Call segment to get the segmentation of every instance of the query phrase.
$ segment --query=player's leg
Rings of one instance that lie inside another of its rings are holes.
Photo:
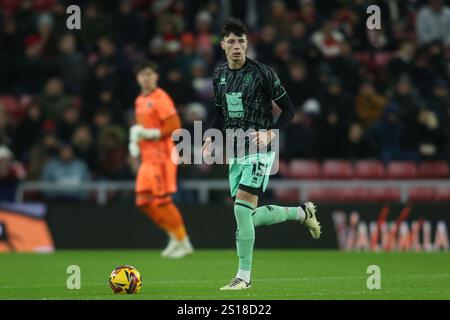
[[[163,252],[163,256],[167,256],[168,253],[174,250],[175,245],[179,245],[177,238],[180,238],[184,229],[173,226],[181,225],[176,223],[178,219],[177,214],[173,209],[164,208],[172,202],[171,198],[165,194],[166,190],[163,183],[163,177],[160,164],[146,163],[142,163],[138,171],[136,182],[136,205],[140,211],[147,215],[153,222],[167,233],[169,240],[169,244]],[[170,213],[166,214],[168,210]]]
[[[235,197],[234,212],[237,226],[236,237],[236,244],[237,254],[239,258],[239,265],[236,277],[227,285],[221,288],[221,290],[238,290],[250,288],[250,278],[252,263],[253,250],[255,239],[255,233],[252,216],[257,205],[258,199],[259,189],[248,185],[250,182],[249,177],[252,173],[252,167],[251,163],[245,163],[231,162],[229,168],[229,174],[231,194]]]
[[[162,209],[169,223],[171,229],[170,231],[173,236],[169,241],[167,249],[163,252],[163,256],[174,258],[179,258],[193,253],[194,250],[187,233],[183,218],[177,206],[173,202],[171,196],[169,196],[170,200]],[[163,187],[166,194],[170,195],[177,191],[177,167],[172,161],[167,161],[162,166]],[[175,244],[175,250],[169,250],[172,243]]]
[[[269,225],[280,223],[289,220],[299,221],[309,229],[312,236],[316,239],[320,238],[321,232],[321,227],[316,215],[316,206],[311,202],[307,202],[297,207],[284,207],[273,205],[268,205],[256,208],[253,218],[254,226]]]
[[[255,227],[263,225],[270,225],[288,221],[286,220],[298,221],[305,225],[310,231],[314,239],[320,238],[321,229],[320,224],[317,220],[316,215],[316,206],[311,202],[307,202],[296,207],[286,207],[274,205],[270,205],[262,206],[256,209],[253,215],[253,222]],[[261,192],[265,191],[267,187],[273,162],[275,158],[275,152],[270,152],[267,154],[260,154],[258,161],[264,169],[263,170],[264,179],[261,188]]]
[[[168,245],[162,253],[163,256],[171,258],[180,258],[193,253],[194,249],[187,234],[182,216],[180,212],[170,198],[170,202],[160,208],[160,211],[166,222],[168,226],[169,231],[171,235]]]
[[[136,195],[136,205],[140,211],[144,213],[148,217],[158,226],[169,234],[170,234],[170,226],[167,221],[161,213],[160,207],[164,204],[165,199],[157,198],[153,196],[150,192],[142,192]]]

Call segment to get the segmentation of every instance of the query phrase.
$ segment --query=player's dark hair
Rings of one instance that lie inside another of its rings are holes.
[[[134,70],[136,75],[143,70],[149,68],[155,72],[158,72],[158,68],[157,64],[151,61],[149,61],[145,60],[147,61],[143,61],[136,65],[135,70]]]
[[[248,31],[246,25],[240,20],[236,18],[231,17],[226,20],[223,26],[221,34],[223,40],[223,38],[228,36],[232,33],[239,37],[243,35],[249,36],[248,35]]]

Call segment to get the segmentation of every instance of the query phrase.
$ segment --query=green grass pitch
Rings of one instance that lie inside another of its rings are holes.
[[[298,299],[450,299],[450,253],[351,253],[335,251],[291,250],[255,250],[254,257],[253,281],[251,289],[238,292],[222,292],[217,289],[228,282],[235,274],[237,263],[236,253],[232,250],[197,250],[194,255],[180,260],[169,260],[161,258],[159,251],[129,250],[93,251],[60,251],[50,254],[0,254],[0,299],[162,299],[166,300],[257,299],[275,300]],[[110,272],[116,267],[124,264],[132,265],[140,271],[143,277],[142,291],[135,295],[114,295],[107,283]],[[78,265],[81,269],[81,290],[67,290],[66,281],[69,276],[66,272],[68,265]],[[370,275],[366,273],[368,265],[379,265],[381,272],[381,290],[371,290],[367,289],[367,280]]]

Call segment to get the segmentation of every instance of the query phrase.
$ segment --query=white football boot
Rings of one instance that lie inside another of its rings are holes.
[[[304,209],[306,218],[303,222],[300,222],[303,224],[309,229],[311,234],[314,239],[319,239],[321,234],[321,229],[320,222],[317,220],[316,215],[316,206],[311,202],[306,202],[304,203],[305,211]]]
[[[231,282],[225,286],[224,286],[219,289],[223,291],[230,290],[243,290],[251,288],[251,282],[248,283],[243,280],[239,278],[234,278],[236,279],[231,280]]]
[[[166,257],[176,250],[177,249],[179,245],[179,241],[176,240],[176,238],[170,235],[169,236],[169,240],[168,244],[165,249],[161,252],[161,256]]]
[[[189,237],[186,237],[186,238],[180,241],[175,240],[177,243],[175,249],[169,252],[166,256],[168,258],[173,258],[175,259],[184,257],[193,253],[194,251],[193,247],[189,239]]]

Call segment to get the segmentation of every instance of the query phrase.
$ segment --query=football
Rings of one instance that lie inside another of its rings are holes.
[[[134,294],[139,292],[142,286],[142,278],[138,270],[131,266],[126,265],[115,268],[111,273],[109,280],[109,284],[111,288],[115,294]]]

